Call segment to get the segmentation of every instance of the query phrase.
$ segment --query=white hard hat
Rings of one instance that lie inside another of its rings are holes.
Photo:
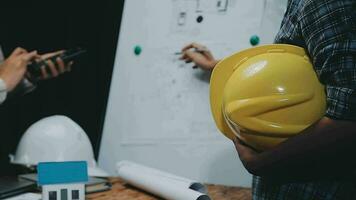
[[[103,170],[97,167],[97,164],[94,158],[92,146],[88,137],[82,128],[68,117],[59,115],[57,116],[53,116],[42,119],[30,126],[22,137],[18,146],[15,156],[10,156],[12,162],[10,163],[24,165],[29,167],[31,166],[35,166],[40,162],[51,162],[74,161],[87,161],[88,165],[88,172],[90,176],[105,177],[109,175]]]

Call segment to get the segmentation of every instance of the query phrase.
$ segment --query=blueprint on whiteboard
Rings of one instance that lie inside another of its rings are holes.
[[[240,50],[251,47],[250,40],[251,36],[258,35],[262,44],[272,43],[280,25],[287,0],[126,0],[122,20],[108,105],[106,114],[99,160],[100,165],[109,172],[114,172],[116,162],[125,159],[159,168],[200,181],[214,183],[249,186],[250,178],[237,158],[232,144],[217,130],[210,112],[209,97],[209,83],[210,73],[199,69],[192,69],[192,64],[187,64],[179,60],[179,53],[182,47],[191,42],[197,42],[206,45],[213,53],[216,58],[222,58]],[[136,48],[141,49],[140,53],[133,52]]]
[[[140,27],[135,27],[130,33],[131,39],[134,32],[145,33],[144,38],[137,36],[142,42],[137,42],[143,49],[143,53],[139,56],[132,55],[126,57],[128,64],[137,62],[135,68],[130,68],[130,73],[134,75],[126,83],[132,87],[131,92],[126,90],[122,92],[129,92],[127,107],[131,110],[125,112],[127,117],[132,114],[131,118],[135,121],[136,126],[128,126],[123,133],[120,142],[124,144],[165,142],[172,143],[183,143],[187,140],[196,139],[215,140],[217,136],[217,131],[211,117],[208,94],[210,74],[201,70],[191,70],[191,66],[181,62],[177,54],[183,46],[193,41],[197,41],[205,44],[213,51],[215,56],[221,58],[241,49],[250,47],[249,38],[253,35],[258,35],[262,17],[264,5],[261,0],[237,1],[231,5],[228,0],[178,0],[164,1],[155,1],[160,2],[161,7],[149,1],[145,1],[143,12],[145,16]],[[150,87],[145,89],[141,89],[141,84],[138,80],[149,83]],[[261,34],[261,40],[266,42],[272,39],[265,38]],[[250,15],[250,9],[257,11],[254,15]],[[163,11],[159,8],[167,8]],[[123,126],[131,124],[127,122]],[[247,21],[246,15],[250,16]],[[243,3],[244,7],[239,6]],[[134,38],[132,42],[136,42]]]

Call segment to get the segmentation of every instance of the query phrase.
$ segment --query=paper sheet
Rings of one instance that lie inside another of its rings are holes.
[[[128,161],[122,161],[117,164],[117,172],[120,178],[121,178],[130,184],[134,186],[166,199],[179,200],[210,200],[210,197],[205,193],[206,189],[204,185],[195,181],[191,180],[171,174],[155,169],[141,165]]]

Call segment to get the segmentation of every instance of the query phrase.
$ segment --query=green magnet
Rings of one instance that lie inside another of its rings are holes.
[[[136,47],[135,45],[134,52],[136,56],[137,54],[137,56],[141,54],[142,50],[142,47],[137,45]]]
[[[252,35],[254,36],[251,36],[250,40],[250,44],[253,46],[255,46],[259,44],[260,42],[260,38],[256,35]]]

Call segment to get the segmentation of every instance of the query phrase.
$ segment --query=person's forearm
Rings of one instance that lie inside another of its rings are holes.
[[[262,176],[272,176],[277,174],[282,177],[284,176],[297,177],[301,175],[306,176],[329,175],[333,175],[333,173],[341,173],[350,171],[355,165],[356,161],[355,157],[356,147],[356,123],[348,121],[338,121],[327,118],[323,118],[318,122],[304,131],[300,134],[284,142],[273,149],[259,154],[258,159],[254,162],[252,162],[251,167],[254,174]]]

